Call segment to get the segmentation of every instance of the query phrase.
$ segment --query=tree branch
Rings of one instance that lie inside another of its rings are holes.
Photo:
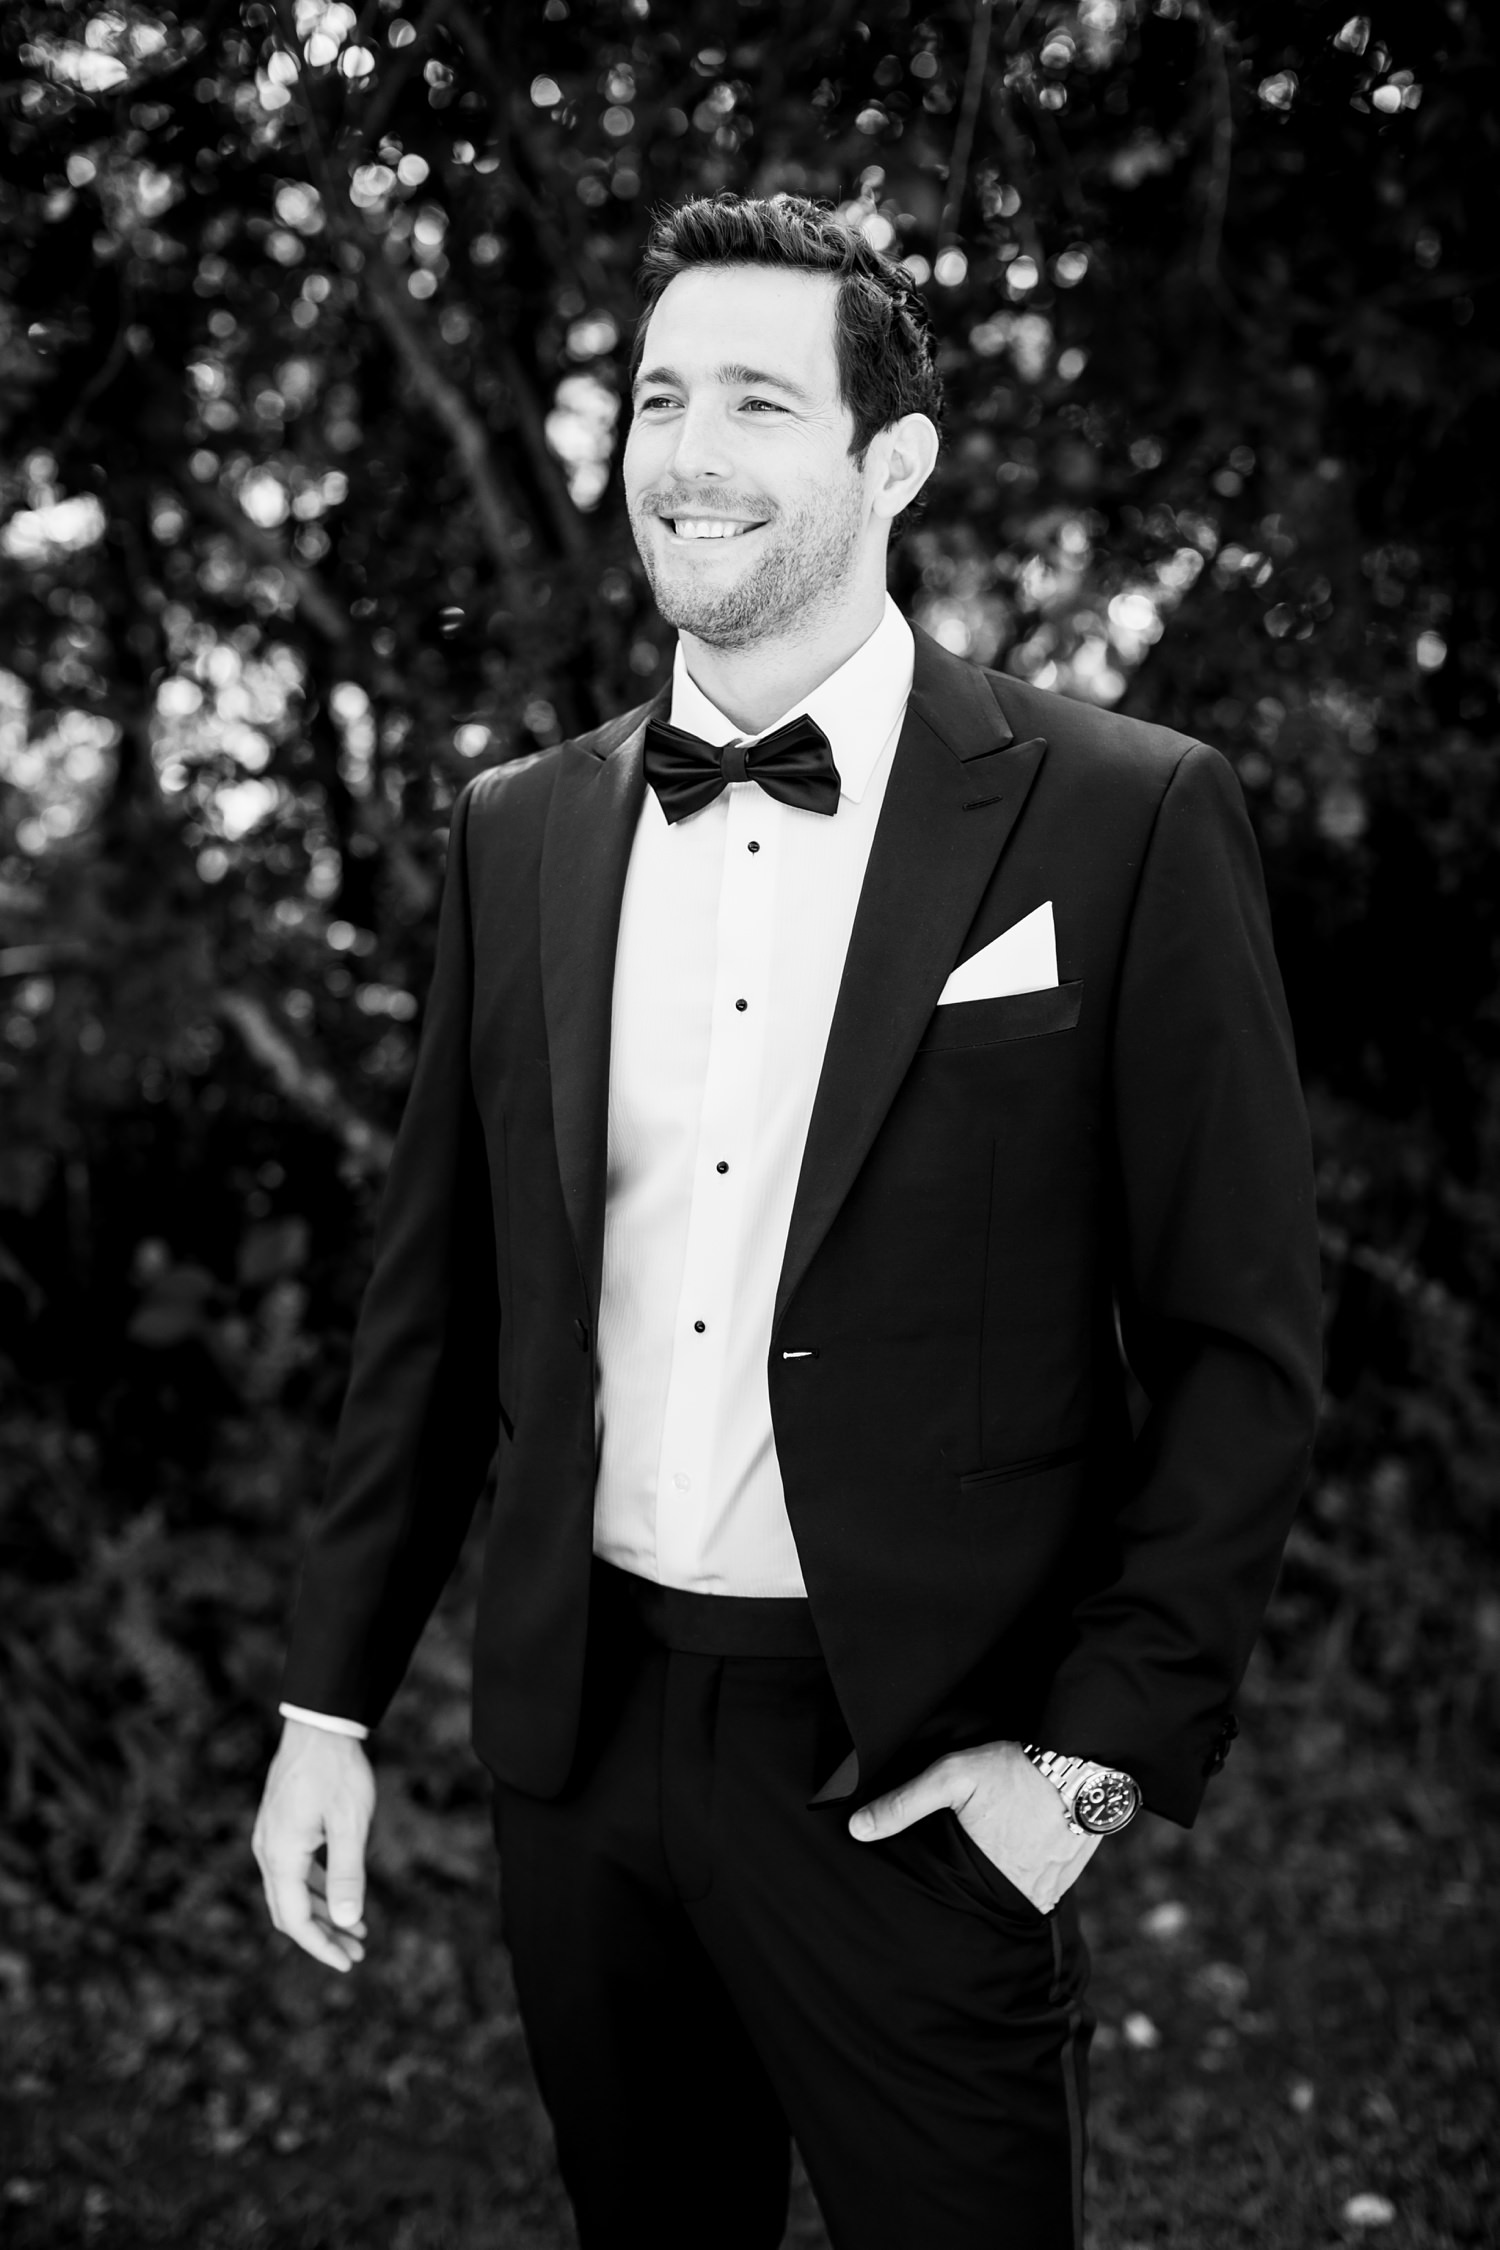
[[[291,588],[298,608],[315,629],[333,644],[343,646],[353,639],[353,625],[342,605],[330,594],[310,568],[294,559],[271,532],[253,522],[235,501],[216,488],[186,478],[176,483],[179,496],[192,511],[225,529],[249,556],[262,565],[278,569]]]
[[[545,419],[527,374],[513,346],[504,345],[499,353],[499,372],[514,397],[518,424],[531,456],[532,470],[547,502],[561,548],[570,559],[577,560],[590,551],[592,543],[587,526],[571,496],[561,467],[546,439]]]
[[[1021,200],[1014,222],[1027,254],[1031,257],[1039,273],[1044,269],[1044,251],[1035,216],[1028,165],[1010,104],[1010,89],[1003,82],[996,86],[992,107],[992,118],[999,141],[1007,179]]]
[[[419,60],[432,32],[440,26],[452,9],[453,0],[429,0],[415,26],[415,36],[389,65],[383,74],[366,111],[359,121],[359,136],[363,146],[370,148],[376,145],[404,86]]]
[[[449,0],[448,12],[450,34],[484,83],[490,97],[493,122],[509,144],[509,107],[513,85],[499,67],[482,24],[465,0]],[[530,196],[525,183],[521,181],[522,191],[535,206],[535,198]]]
[[[338,1135],[350,1157],[368,1172],[382,1172],[388,1167],[393,1145],[391,1135],[358,1114],[327,1071],[305,1061],[262,1001],[243,991],[227,990],[217,995],[217,1011],[239,1034],[251,1056],[266,1070],[290,1104],[316,1123]]]
[[[557,268],[570,263],[587,290],[602,304],[608,304],[613,293],[612,280],[589,245],[587,226],[572,235],[557,225],[555,210],[542,192],[523,141],[511,136],[510,108],[516,84],[498,64],[483,25],[467,0],[451,0],[448,29],[449,35],[480,78],[489,94],[492,120],[505,162],[507,181],[524,205],[546,258]],[[581,205],[572,204],[573,215],[581,216]]]
[[[410,689],[390,662],[374,653],[369,634],[358,630],[344,608],[310,568],[293,560],[273,533],[253,523],[233,501],[216,489],[185,481],[177,487],[186,504],[227,532],[253,560],[280,571],[289,583],[304,623],[332,649],[339,668],[334,677],[349,677],[365,687],[375,707],[407,708]],[[377,790],[362,805],[359,827],[379,845],[386,868],[395,872],[409,897],[424,911],[431,905],[431,885],[415,863],[400,823]],[[329,685],[315,659],[315,643],[308,635],[304,656],[309,680],[326,704]],[[320,786],[332,793],[326,762],[319,769]]]
[[[978,112],[983,90],[993,16],[993,0],[978,0],[972,29],[969,56],[952,159],[948,171],[945,203],[939,233],[940,247],[956,237],[973,149]]]
[[[0,981],[50,975],[59,970],[91,964],[96,958],[91,948],[80,940],[57,940],[0,949]]]
[[[85,411],[115,380],[126,363],[129,351],[128,337],[132,310],[130,286],[127,279],[122,287],[117,313],[117,326],[106,357],[77,394],[55,442],[59,453],[66,453],[78,433]]]
[[[1226,56],[1227,33],[1208,7],[1204,7],[1203,18],[1210,79],[1210,100],[1213,120],[1205,201],[1204,221],[1197,262],[1199,279],[1216,297],[1225,294],[1219,265],[1230,184],[1233,136],[1232,92]]]
[[[1006,53],[1013,54],[1018,50],[1022,36],[1039,4],[1039,0],[1015,0],[1012,9],[1012,16],[1006,32],[1004,44]]]
[[[511,536],[515,527],[490,459],[487,433],[478,413],[431,356],[397,297],[393,283],[381,267],[376,244],[348,216],[345,181],[337,180],[315,124],[296,37],[295,18],[286,0],[277,0],[283,37],[298,64],[301,99],[298,109],[299,130],[330,231],[346,252],[346,268],[356,273],[375,318],[384,331],[420,400],[446,433],[470,483],[485,543],[494,565],[504,605],[523,616],[529,605],[513,559]]]
[[[389,339],[419,398],[446,433],[469,479],[484,537],[508,608],[523,614],[528,606],[516,572],[511,543],[515,525],[491,463],[487,433],[479,415],[461,391],[439,368],[396,299],[394,288],[373,257],[365,255],[362,274],[373,313]]]

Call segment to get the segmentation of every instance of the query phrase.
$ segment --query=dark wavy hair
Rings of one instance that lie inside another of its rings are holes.
[[[670,282],[685,271],[704,266],[763,266],[829,274],[839,282],[835,313],[835,349],[841,397],[855,424],[850,454],[861,464],[873,436],[910,412],[926,414],[941,431],[943,400],[928,312],[911,275],[828,207],[792,193],[749,199],[727,190],[656,213],[637,278],[643,306],[636,331],[630,376],[638,371],[650,315]]]

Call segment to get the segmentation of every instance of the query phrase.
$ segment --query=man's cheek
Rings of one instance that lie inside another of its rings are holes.
[[[651,482],[648,444],[637,434],[637,427],[633,426],[626,438],[622,460],[622,478],[628,504],[633,507],[643,491]]]

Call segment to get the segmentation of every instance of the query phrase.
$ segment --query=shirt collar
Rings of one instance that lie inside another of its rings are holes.
[[[720,712],[689,676],[681,640],[677,644],[672,679],[670,722],[718,748],[735,739],[757,740],[791,718],[806,714],[820,726],[828,739],[840,780],[840,796],[858,802],[901,720],[911,689],[914,665],[914,642],[910,626],[887,594],[880,623],[861,647],[816,687],[764,729],[748,737]]]

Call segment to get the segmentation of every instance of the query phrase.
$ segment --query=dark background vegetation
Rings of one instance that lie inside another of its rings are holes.
[[[929,511],[893,564],[896,594],[953,649],[1207,737],[1235,761],[1262,842],[1316,1132],[1327,1270],[1329,1400],[1318,1467],[1243,1702],[1244,1737],[1191,1836],[1145,1820],[1088,1877],[1101,2013],[1092,2249],[1493,2241],[1497,1834],[1485,1759],[1500,1713],[1497,1468],[1500,1068],[1496,594],[1496,23],[1477,0],[1382,8],[1195,0],[681,0],[225,2],[198,8],[12,0],[0,19],[0,590],[0,2005],[0,2226],[17,2245],[556,2245],[568,2238],[492,1922],[482,1779],[465,1750],[467,1575],[453,1589],[383,1737],[371,1965],[350,1983],[327,1979],[265,1930],[245,1838],[271,1743],[279,1632],[338,1400],[383,1163],[413,1059],[448,809],[466,777],[645,697],[667,660],[627,538],[614,438],[636,259],[649,207],[695,190],[796,188],[841,201],[930,281],[952,416]]]

